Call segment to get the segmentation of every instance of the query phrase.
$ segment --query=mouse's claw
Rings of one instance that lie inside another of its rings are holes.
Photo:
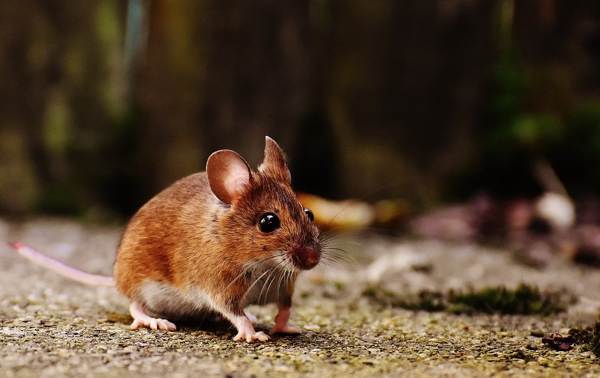
[[[250,320],[246,315],[237,315],[225,313],[223,314],[228,318],[238,331],[237,335],[232,340],[237,341],[256,342],[254,341],[263,342],[268,340],[271,338],[263,332],[256,332]]]
[[[256,341],[265,342],[263,341],[267,341],[271,338],[268,335],[261,331],[257,332],[251,332],[239,331],[237,335],[232,339],[235,341],[245,341],[250,343]]]
[[[146,327],[155,330],[176,331],[176,325],[169,321],[165,319],[155,318],[149,318],[149,320],[143,319],[134,319],[130,327],[133,330]]]
[[[133,302],[130,307],[130,313],[134,319],[130,327],[133,330],[146,327],[155,330],[176,331],[176,325],[169,321],[165,319],[155,318],[151,317],[145,313],[140,305],[135,302]]]

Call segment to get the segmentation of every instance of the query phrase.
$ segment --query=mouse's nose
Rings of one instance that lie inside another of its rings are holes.
[[[316,266],[320,260],[320,250],[316,248],[308,246],[304,246],[293,249],[292,254],[292,258],[295,265],[301,269],[308,270]]]

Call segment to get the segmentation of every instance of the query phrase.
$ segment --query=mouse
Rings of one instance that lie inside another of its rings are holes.
[[[126,226],[117,249],[113,276],[102,276],[84,272],[44,255],[32,247],[19,242],[10,244],[19,254],[66,277],[90,285],[113,286],[130,300],[129,310],[133,320],[130,329],[147,328],[155,330],[175,331],[179,321],[217,314],[228,320],[238,330],[232,340],[250,342],[263,342],[269,340],[269,334],[255,329],[256,318],[245,309],[248,305],[276,303],[277,313],[270,333],[299,334],[301,329],[289,323],[295,284],[300,273],[318,266],[322,256],[319,230],[315,223],[312,211],[302,206],[292,188],[291,174],[283,151],[273,138],[266,136],[264,158],[257,170],[252,170],[246,160],[234,150],[218,150],[208,157],[205,171],[182,178],[149,200],[132,217]]]

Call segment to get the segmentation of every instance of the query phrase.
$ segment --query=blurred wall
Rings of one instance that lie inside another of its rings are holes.
[[[594,1],[533,0],[529,1],[378,1],[342,0],[284,1],[150,0],[110,1],[25,0],[0,4],[0,171],[0,209],[15,213],[36,211],[81,214],[107,211],[128,214],[174,179],[203,169],[207,155],[217,148],[233,148],[255,165],[260,161],[265,134],[275,137],[288,152],[297,189],[336,198],[349,196],[362,198],[405,197],[418,204],[430,204],[453,192],[465,193],[495,182],[489,173],[495,158],[483,146],[494,128],[510,129],[523,112],[548,112],[561,117],[583,98],[598,98],[598,7]],[[530,78],[522,88],[501,74],[512,71]],[[496,104],[517,103],[507,110]]]

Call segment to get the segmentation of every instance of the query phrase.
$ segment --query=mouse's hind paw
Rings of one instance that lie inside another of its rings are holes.
[[[144,312],[143,307],[136,302],[132,302],[130,306],[130,311],[131,315],[134,319],[130,327],[133,330],[146,327],[155,330],[176,331],[176,325],[166,319],[154,318],[148,315]]]
[[[134,319],[130,327],[133,330],[146,327],[155,330],[176,331],[176,325],[165,319],[155,318],[150,318],[148,319]]]

